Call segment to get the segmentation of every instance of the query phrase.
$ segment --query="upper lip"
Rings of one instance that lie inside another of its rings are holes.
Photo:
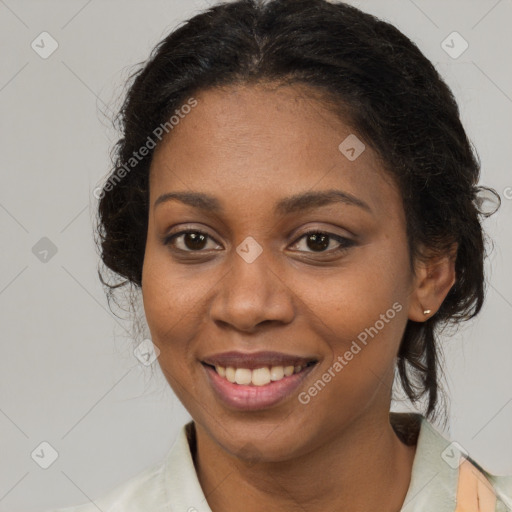
[[[317,358],[310,356],[303,356],[288,354],[272,351],[263,351],[250,353],[235,351],[230,351],[219,353],[204,357],[201,362],[214,366],[254,369],[269,366],[302,366],[312,362],[317,362]]]

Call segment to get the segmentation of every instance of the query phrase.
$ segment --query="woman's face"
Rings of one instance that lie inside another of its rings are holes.
[[[198,425],[223,449],[242,456],[247,446],[256,446],[260,456],[269,460],[282,460],[305,453],[348,428],[363,417],[387,421],[396,355],[407,320],[415,281],[409,263],[404,213],[398,189],[384,172],[369,145],[364,149],[349,127],[315,101],[308,89],[285,86],[275,90],[256,85],[204,91],[194,97],[197,102],[156,149],[151,166],[149,223],[142,282],[144,307],[153,342],[160,349],[159,364],[173,389]],[[234,367],[223,377],[211,367],[215,364]],[[289,367],[301,362],[310,365],[288,377]],[[158,199],[169,193],[184,195],[177,198]]]

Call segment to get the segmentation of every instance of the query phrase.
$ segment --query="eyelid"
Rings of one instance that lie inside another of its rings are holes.
[[[334,237],[339,237],[353,240],[355,243],[360,237],[354,232],[345,227],[338,225],[337,226],[327,223],[328,225],[325,225],[326,223],[321,221],[318,223],[323,225],[315,225],[309,222],[305,228],[303,226],[297,229],[295,229],[287,236],[292,236],[296,238],[312,232],[318,232],[327,234]],[[335,230],[341,231],[341,233],[334,232]]]
[[[332,237],[337,237],[347,239],[352,239],[356,241],[358,237],[350,231],[344,228],[338,227],[338,229],[343,229],[344,233],[337,233],[333,231],[335,227],[314,226],[310,226],[303,229],[301,228],[297,229],[293,234],[294,239],[297,239],[305,235],[312,233],[321,233],[326,234]]]

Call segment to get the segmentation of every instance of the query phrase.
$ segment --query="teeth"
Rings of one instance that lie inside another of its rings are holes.
[[[256,369],[251,372],[251,381],[253,385],[258,386],[262,386],[267,384],[271,382],[271,374],[269,369],[265,367]]]
[[[297,365],[299,366],[281,366],[263,367],[252,370],[244,368],[240,368],[215,366],[215,370],[221,377],[226,378],[229,382],[241,385],[246,385],[263,386],[268,384],[273,381],[278,381],[295,373],[299,373],[305,366]]]
[[[293,374],[294,372],[294,366],[286,366],[288,367],[284,367],[284,374],[285,376],[289,376]]]
[[[238,368],[235,372],[235,381],[237,384],[244,385],[249,385],[251,382],[252,373],[251,370],[243,368]]]
[[[270,368],[270,378],[272,381],[276,381],[281,380],[284,376],[284,368],[281,366],[274,366]]]
[[[225,377],[229,382],[234,383],[235,383],[235,369],[232,367],[227,367],[225,371]]]

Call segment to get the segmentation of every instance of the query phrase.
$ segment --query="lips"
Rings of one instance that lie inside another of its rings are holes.
[[[203,357],[202,363],[215,367],[225,367],[244,368],[252,370],[264,367],[281,366],[285,367],[290,366],[300,366],[304,367],[317,362],[317,358],[313,356],[302,356],[270,351],[263,351],[251,353],[247,353],[235,351],[230,351]]]
[[[238,384],[230,382],[225,378],[221,377],[214,368],[209,365],[203,365],[209,383],[213,392],[222,403],[230,409],[249,411],[253,411],[265,409],[273,407],[295,395],[303,382],[314,369],[316,365],[314,364],[306,367],[298,372],[262,386]]]
[[[313,356],[302,356],[269,351],[249,353],[231,351],[204,357],[201,362],[205,370],[208,382],[216,395],[229,408],[248,411],[265,409],[276,405],[294,393],[315,367],[318,359]]]

